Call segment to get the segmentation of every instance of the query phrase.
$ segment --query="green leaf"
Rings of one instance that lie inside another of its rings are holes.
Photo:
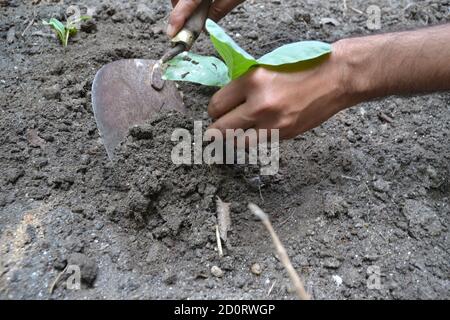
[[[277,67],[282,68],[286,66],[287,70],[291,70],[293,64],[306,61],[311,61],[311,66],[321,62],[313,60],[331,52],[331,45],[318,41],[303,41],[285,45],[263,56],[259,59],[255,59],[243,49],[230,37],[226,33],[223,29],[209,18],[206,23],[206,27],[210,35],[211,40],[216,49],[225,62],[225,63],[214,57],[207,57],[198,55],[191,53],[183,53],[168,62],[168,66],[164,74],[163,78],[167,80],[184,81],[188,81],[213,86],[223,86],[232,80],[236,79],[248,72],[251,67],[260,65]]]
[[[51,18],[49,21],[49,22],[44,21],[44,24],[49,25],[56,31],[60,32],[62,34],[66,33],[65,32],[65,27],[62,22],[54,18]]]
[[[214,57],[203,56],[188,52],[183,52],[168,62],[168,64],[163,76],[163,80],[185,81],[197,83],[209,86],[217,86],[222,87],[231,81],[228,75],[228,68],[222,61]]]
[[[212,20],[208,19],[206,22],[206,28],[210,35],[211,40],[214,46],[227,65],[229,70],[229,77],[233,80],[243,75],[253,66],[257,64],[256,60],[244,50],[230,37],[226,33],[223,29]]]
[[[92,17],[92,16],[87,15],[83,15],[81,16],[80,16],[79,20],[82,21],[87,21],[93,18]]]
[[[65,26],[58,20],[54,18],[52,18],[47,22],[48,21],[43,21],[44,25],[48,25],[54,30],[62,44],[66,46],[65,41],[67,37],[66,33],[67,33]]]
[[[274,66],[278,66],[287,64],[291,64],[314,59],[327,54],[331,53],[331,45],[329,44],[318,41],[300,41],[302,42],[291,43],[278,48],[271,52],[263,56],[257,60],[258,64],[263,65]]]
[[[67,47],[70,34],[70,31],[68,31],[68,33],[67,31],[63,42],[63,46],[66,47]]]
[[[228,36],[224,30],[213,21],[208,19],[206,23],[206,28],[210,34],[211,40],[216,49],[224,60],[229,69],[229,77],[233,80],[245,74],[251,67],[259,65],[274,66],[278,66],[292,64],[317,58],[331,52],[331,45],[318,41],[303,41],[285,45],[265,55],[257,60],[240,47],[235,41]]]

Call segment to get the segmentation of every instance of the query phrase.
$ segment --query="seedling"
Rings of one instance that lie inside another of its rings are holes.
[[[93,17],[87,16],[81,16],[74,19],[68,19],[65,25],[56,18],[52,18],[48,21],[43,21],[43,25],[49,25],[53,30],[64,47],[67,47],[69,38],[74,36],[78,33],[79,25],[82,21],[87,21]]]
[[[239,46],[221,27],[211,20],[209,18],[206,23],[206,28],[210,35],[210,38],[215,48],[223,60],[209,56],[203,56],[188,52],[184,52],[168,62],[165,69],[163,79],[167,80],[182,81],[187,81],[212,86],[217,86],[221,87],[233,80],[240,77],[249,71],[252,67],[260,65],[265,66],[270,66],[275,68],[283,66],[284,70],[288,69],[295,64],[308,61],[310,63],[315,59],[325,55],[331,53],[331,45],[320,41],[304,41],[288,44],[280,47],[258,59],[256,59]]]

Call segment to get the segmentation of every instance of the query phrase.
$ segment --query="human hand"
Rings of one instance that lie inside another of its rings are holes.
[[[448,62],[450,55],[450,24],[419,30],[340,40],[332,45],[332,53],[324,58],[321,64],[316,67],[293,71],[283,71],[259,67],[221,89],[213,96],[207,111],[215,121],[210,128],[218,129],[225,133],[225,129],[279,129],[280,138],[292,138],[319,125],[340,111],[362,102],[393,95],[406,95],[450,90],[450,66]]]
[[[172,38],[182,29],[185,23],[202,1],[203,0],[171,0],[174,8],[169,18],[169,24],[167,30],[167,35]],[[217,21],[224,17],[227,14],[234,8],[246,0],[215,0],[212,4],[209,12],[209,16],[212,20]]]
[[[208,108],[208,113],[215,121],[209,129],[219,129],[224,135],[226,129],[279,129],[280,139],[287,139],[295,137],[319,125],[341,110],[358,102],[346,87],[345,70],[345,64],[341,62],[339,44],[333,44],[333,54],[322,59],[326,60],[316,67],[304,67],[300,70],[294,71],[283,71],[259,67],[221,89],[212,98]]]

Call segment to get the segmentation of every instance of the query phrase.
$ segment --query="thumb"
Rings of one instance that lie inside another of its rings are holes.
[[[192,15],[195,10],[200,4],[202,0],[181,0],[172,2],[176,4],[169,18],[169,23],[166,34],[171,38],[172,38],[182,29],[187,19]]]

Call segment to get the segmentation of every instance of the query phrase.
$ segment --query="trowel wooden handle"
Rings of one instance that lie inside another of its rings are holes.
[[[202,0],[201,4],[197,8],[195,12],[192,15],[186,22],[183,28],[172,40],[172,42],[177,43],[181,42],[185,44],[187,49],[191,49],[190,48],[201,33],[204,27],[207,17],[208,19],[209,9],[213,0]]]
[[[212,1],[210,0],[203,0],[194,13],[188,20],[185,24],[184,28],[188,29],[190,31],[195,34],[194,35],[195,39],[199,36],[203,29],[207,18],[209,13],[209,11]]]

